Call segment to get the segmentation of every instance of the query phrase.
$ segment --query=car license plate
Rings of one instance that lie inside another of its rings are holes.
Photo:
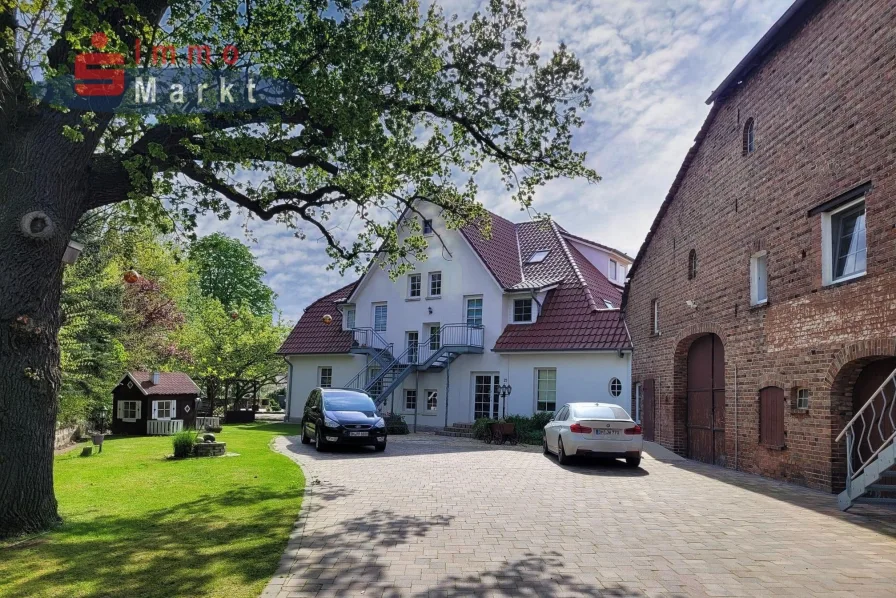
[[[603,430],[597,429],[596,431],[595,429],[595,434],[599,436],[604,435],[619,435],[619,430]]]
[[[356,432],[349,432],[349,436],[356,437],[363,437],[368,436],[368,432],[360,432],[354,431]]]

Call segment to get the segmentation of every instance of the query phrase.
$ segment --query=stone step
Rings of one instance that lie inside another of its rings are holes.
[[[453,432],[461,434],[472,434],[472,430],[468,428],[464,428],[456,427],[449,426],[444,428],[444,431],[449,432]]]
[[[472,432],[461,432],[445,430],[436,430],[435,435],[450,437],[471,438],[473,437]]]
[[[468,429],[472,429],[472,428],[474,424],[472,423],[460,422],[456,422],[451,425],[451,427],[457,428]]]

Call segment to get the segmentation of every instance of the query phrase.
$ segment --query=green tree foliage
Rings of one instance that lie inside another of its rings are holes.
[[[198,276],[199,288],[205,296],[216,298],[227,309],[236,309],[243,305],[248,305],[254,315],[271,314],[274,308],[274,292],[261,280],[266,273],[257,263],[249,248],[237,240],[218,233],[197,240],[191,244],[189,251],[190,261]]]

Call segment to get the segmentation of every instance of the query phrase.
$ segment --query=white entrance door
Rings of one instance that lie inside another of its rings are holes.
[[[474,419],[487,418],[497,419],[501,416],[500,407],[500,396],[499,392],[500,380],[498,373],[493,373],[489,374],[474,374],[473,381]]]

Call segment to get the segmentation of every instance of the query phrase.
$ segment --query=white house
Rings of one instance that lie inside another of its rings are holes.
[[[428,258],[411,273],[393,281],[379,265],[372,265],[360,279],[314,302],[309,306],[280,350],[289,364],[287,418],[299,421],[308,395],[316,386],[364,389],[388,411],[402,414],[409,423],[433,429],[482,417],[552,411],[567,402],[587,400],[616,403],[628,409],[632,403],[630,385],[631,341],[620,312],[621,288],[632,260],[622,252],[570,234],[554,222],[513,223],[491,213],[491,236],[485,239],[478,224],[448,231],[436,205],[420,204],[423,232],[430,236]],[[505,403],[498,388],[508,383],[512,390]],[[421,217],[408,210],[401,219]]]

